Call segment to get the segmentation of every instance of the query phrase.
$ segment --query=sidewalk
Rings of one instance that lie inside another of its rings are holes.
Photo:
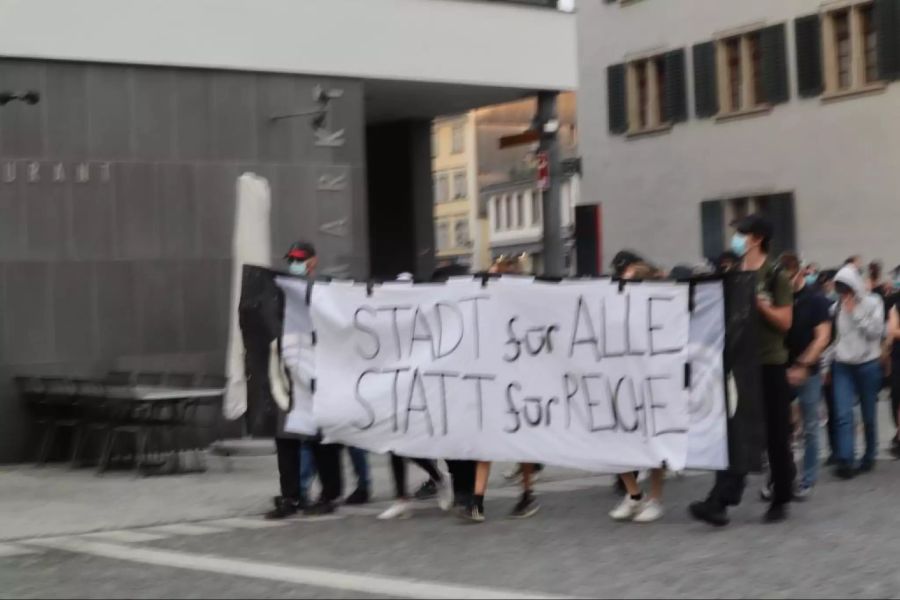
[[[271,497],[278,493],[278,474],[274,456],[234,459],[231,472],[225,472],[223,461],[208,457],[209,471],[200,474],[138,478],[131,472],[112,472],[98,477],[92,469],[73,470],[62,466],[35,467],[30,465],[0,467],[0,542],[18,539],[124,529],[190,521],[260,515],[271,507]],[[369,455],[376,502],[390,500],[394,493],[387,456]],[[542,481],[584,477],[584,473],[570,469],[553,468],[545,471]],[[505,485],[502,475],[509,465],[497,464],[492,470],[492,489]],[[425,478],[424,472],[410,464],[408,479],[411,490]],[[345,462],[345,493],[350,493],[356,484],[347,456]]]

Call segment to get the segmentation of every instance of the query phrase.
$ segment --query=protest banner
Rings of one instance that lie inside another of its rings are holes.
[[[698,330],[707,334],[689,342],[693,329],[690,283],[657,282],[621,284],[604,280],[565,283],[491,281],[487,286],[469,279],[442,285],[396,285],[316,284],[311,295],[312,318],[316,329],[314,419],[327,438],[378,452],[392,451],[407,456],[550,463],[602,472],[667,465],[680,470],[694,461],[702,468],[721,468],[727,465],[722,357],[724,338],[720,281],[698,289],[696,308],[709,315]],[[304,285],[292,278],[280,278],[288,313],[306,310]],[[705,361],[703,366],[690,367],[692,358]],[[691,382],[693,371],[698,373],[697,386]]]

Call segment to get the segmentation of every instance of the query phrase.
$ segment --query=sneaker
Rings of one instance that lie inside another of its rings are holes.
[[[900,441],[896,437],[892,442],[889,451],[892,457],[896,459],[900,459]]]
[[[263,516],[267,520],[281,520],[296,515],[301,508],[299,500],[280,497],[276,497],[274,500],[275,507]]]
[[[507,471],[503,473],[504,479],[511,482],[517,481],[522,478],[522,474],[521,465],[517,464],[514,468]]]
[[[377,519],[382,520],[408,519],[413,515],[410,502],[405,500],[398,500],[386,510],[377,516]]]
[[[337,506],[333,501],[321,499],[315,503],[306,508],[302,513],[306,516],[322,516],[332,514],[337,511]]]
[[[855,470],[850,466],[845,464],[841,464],[834,469],[834,475],[839,478],[844,480],[848,480],[853,479],[856,474]]]
[[[773,496],[773,484],[770,482],[760,489],[759,495],[761,500],[765,502],[770,502]]]
[[[636,515],[640,513],[644,504],[644,500],[635,500],[630,495],[626,495],[621,501],[608,515],[615,521],[630,521],[634,519]]]
[[[436,482],[430,479],[428,479],[420,485],[414,494],[414,498],[417,500],[428,500],[436,497],[438,493],[438,486]]]
[[[531,492],[523,492],[518,503],[515,506],[509,516],[515,519],[523,519],[528,518],[536,514],[539,510],[540,506]]]
[[[344,504],[349,505],[362,505],[368,503],[370,500],[370,494],[368,489],[359,487],[344,500]]]
[[[698,520],[717,527],[723,527],[729,524],[730,520],[727,515],[727,512],[725,508],[708,501],[694,502],[689,506],[689,512],[694,519]]]
[[[473,501],[459,511],[458,516],[463,519],[473,523],[481,523],[485,521],[485,514],[483,508],[479,506]]]
[[[449,511],[453,504],[453,491],[450,485],[450,478],[447,473],[443,473],[441,481],[436,484],[436,489],[438,501],[438,505],[442,511]]]
[[[642,509],[633,517],[633,522],[638,523],[649,523],[659,520],[664,514],[664,510],[662,505],[657,499],[651,499],[643,504]]]
[[[873,471],[875,467],[874,461],[864,461],[859,464],[856,470],[857,474],[865,474],[869,473]]]
[[[780,503],[772,503],[763,518],[763,523],[772,524],[782,522],[787,519],[788,513],[787,505]]]
[[[799,502],[803,502],[807,500],[810,496],[812,494],[813,486],[805,483],[801,483],[794,492],[794,500]]]

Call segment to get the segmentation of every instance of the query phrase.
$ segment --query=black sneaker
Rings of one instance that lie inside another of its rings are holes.
[[[788,515],[787,505],[782,503],[772,503],[763,518],[763,522],[769,524],[779,523],[785,521]]]
[[[522,495],[509,516],[514,519],[523,519],[531,517],[539,511],[540,506],[531,492],[526,491]]]
[[[707,501],[698,501],[690,504],[689,508],[689,512],[694,519],[698,520],[717,527],[723,527],[729,524],[730,520],[728,516],[725,508]]]
[[[871,472],[875,469],[875,465],[874,461],[864,461],[859,464],[856,470],[857,474],[866,474]]]
[[[357,488],[344,500],[344,504],[349,505],[362,505],[368,503],[370,500],[370,494],[368,488]]]
[[[270,520],[281,520],[295,515],[302,509],[300,501],[295,499],[279,497],[275,497],[274,502],[275,506],[272,510],[265,514],[265,519]]]
[[[889,451],[893,458],[900,459],[900,441],[896,437],[892,442]]]
[[[457,513],[460,518],[473,523],[483,523],[485,520],[485,514],[483,508],[473,501],[463,508]]]
[[[333,501],[321,499],[305,509],[302,513],[306,516],[322,516],[332,514],[336,512],[337,506]]]
[[[413,497],[417,500],[427,500],[435,498],[438,495],[437,484],[433,479],[428,479],[420,485],[420,486],[415,492]]]
[[[850,466],[845,464],[841,464],[834,469],[834,475],[839,478],[845,480],[849,480],[854,478],[856,474],[855,470]]]

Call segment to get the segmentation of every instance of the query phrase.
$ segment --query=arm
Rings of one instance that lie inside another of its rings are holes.
[[[817,363],[830,342],[832,326],[831,321],[824,321],[815,327],[813,340],[803,353],[799,356],[796,362],[801,365],[807,367],[811,367]]]
[[[792,325],[793,315],[793,308],[791,305],[783,306],[774,306],[769,302],[758,300],[757,304],[759,310],[763,317],[772,325],[780,331],[785,333],[789,331]]]
[[[864,334],[869,339],[881,339],[885,333],[884,314],[884,309],[880,299],[877,303],[862,301],[856,301],[853,306],[844,306],[848,311],[851,318],[856,326],[860,328]]]

